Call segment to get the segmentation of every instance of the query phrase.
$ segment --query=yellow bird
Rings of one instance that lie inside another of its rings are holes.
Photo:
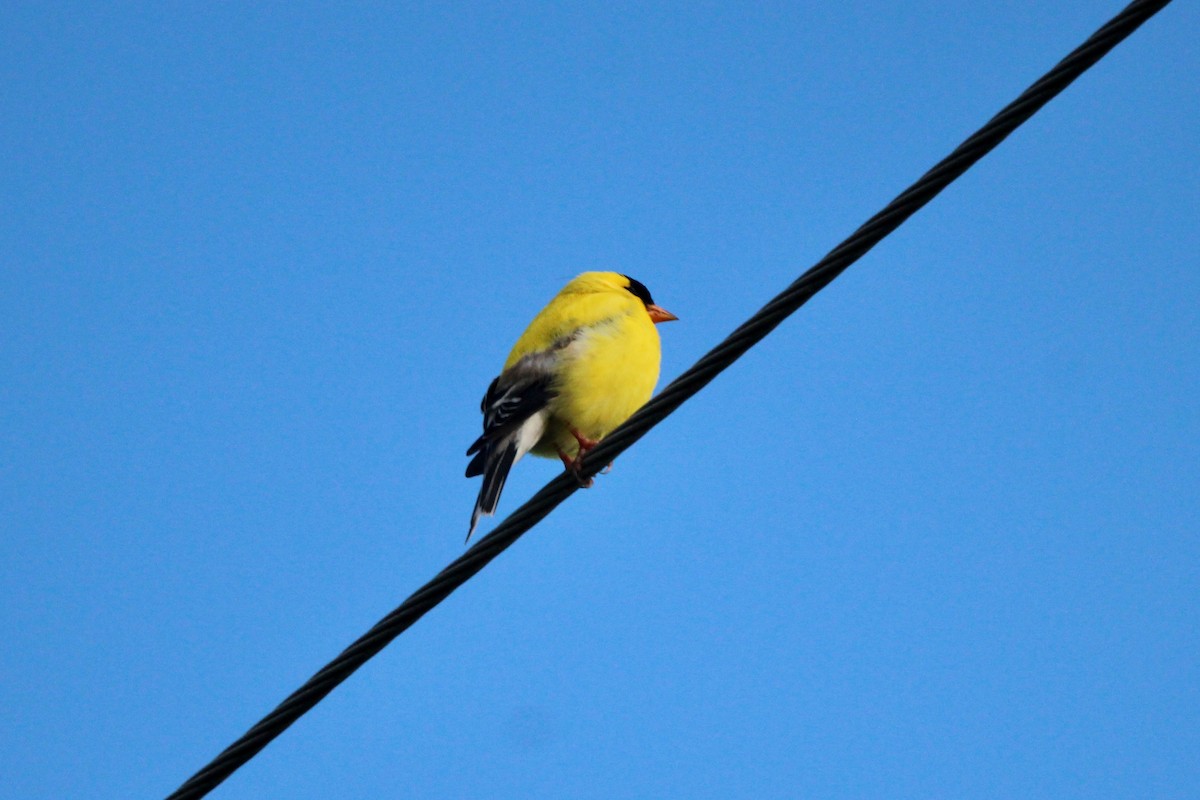
[[[468,542],[481,516],[494,514],[510,468],[527,452],[544,457],[558,456],[578,479],[582,457],[650,398],[659,376],[661,353],[656,324],[678,318],[656,304],[643,283],[616,272],[586,272],[571,280],[532,321],[513,347],[499,376],[492,381],[482,401],[483,433],[466,452],[474,456],[466,470],[466,477],[484,476],[471,519]]]

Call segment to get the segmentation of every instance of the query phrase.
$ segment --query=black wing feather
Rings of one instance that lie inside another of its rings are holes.
[[[499,378],[493,380],[480,405],[484,416],[482,435],[467,449],[466,456],[484,452],[489,441],[498,440],[514,430],[529,418],[545,407],[557,394],[551,387],[550,377],[546,376],[533,381],[499,387]],[[478,455],[468,467],[467,478],[481,473],[472,471],[478,460]]]
[[[501,386],[501,376],[492,381],[480,405],[484,416],[482,435],[468,448],[467,455],[474,455],[466,469],[466,477],[483,476],[483,481],[472,515],[468,542],[480,517],[494,513],[509,472],[517,457],[517,439],[514,435],[527,420],[543,409],[557,394],[551,385],[550,377],[543,374],[531,379],[516,379],[511,383]]]

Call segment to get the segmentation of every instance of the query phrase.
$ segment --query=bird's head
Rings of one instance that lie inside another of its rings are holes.
[[[655,304],[649,291],[643,283],[626,275],[619,276],[627,283],[626,290],[642,301],[653,323],[659,323],[678,320],[678,317],[665,309]]]
[[[609,292],[613,291],[628,292],[642,302],[651,320],[656,323],[678,320],[678,317],[655,303],[647,287],[639,281],[623,274],[612,272],[588,272],[580,275],[572,281],[564,291],[595,292]]]

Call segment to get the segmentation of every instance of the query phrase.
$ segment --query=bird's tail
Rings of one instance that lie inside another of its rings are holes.
[[[518,445],[515,436],[491,445],[485,445],[483,450],[473,460],[468,470],[468,477],[472,474],[471,467],[482,467],[483,482],[472,513],[470,527],[465,541],[469,541],[481,517],[494,514],[508,475],[517,457]],[[477,464],[482,459],[482,464]]]

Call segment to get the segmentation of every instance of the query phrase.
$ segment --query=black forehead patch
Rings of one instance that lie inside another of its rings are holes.
[[[628,276],[624,276],[629,282],[627,289],[647,306],[654,304],[653,300],[647,287],[639,281]]]

